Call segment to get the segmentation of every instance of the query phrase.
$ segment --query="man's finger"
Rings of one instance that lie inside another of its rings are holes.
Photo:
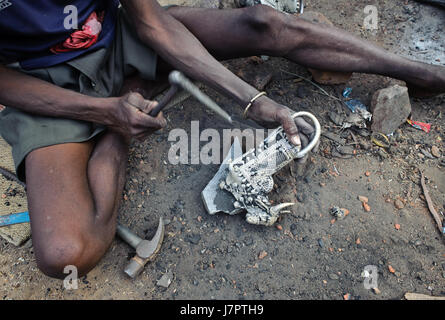
[[[297,163],[302,164],[306,162],[309,156],[309,154],[307,154],[302,157],[303,158],[297,159]]]
[[[312,150],[313,153],[318,153],[319,148],[320,144],[320,140],[319,140]]]
[[[305,120],[301,117],[297,117],[296,119],[295,117],[295,122],[300,132],[304,133],[307,136],[311,138],[311,137],[315,131],[315,128]]]
[[[139,113],[139,120],[140,126],[147,128],[160,129],[166,126],[167,122],[165,118],[164,119],[163,114],[164,113],[160,112],[157,117],[152,117],[147,114],[143,113]]]
[[[301,141],[299,135],[299,131],[296,124],[289,111],[285,110],[282,110],[278,115],[278,119],[282,126],[289,140],[295,145],[301,145]]]
[[[145,112],[143,113],[149,114],[158,104],[158,102],[149,100],[145,100],[144,102],[144,106],[142,110],[141,111]]]
[[[302,134],[299,135],[301,142],[301,147],[302,149],[306,147],[308,145],[309,141],[308,137],[306,135]]]
[[[142,95],[136,92],[130,92],[126,98],[126,101],[132,106],[142,111],[144,111],[143,110],[145,106],[145,100]]]

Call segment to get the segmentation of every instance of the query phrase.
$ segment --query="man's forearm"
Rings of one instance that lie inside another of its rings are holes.
[[[73,91],[61,88],[47,82],[4,67],[0,65],[0,104],[13,107],[26,112],[44,116],[56,117],[94,122],[106,125],[109,121],[106,110],[107,106],[106,99],[90,97]]]
[[[256,89],[237,77],[214,58],[209,53],[192,33],[181,23],[173,17],[165,12],[157,3],[150,4],[151,1],[124,1],[122,2],[131,17],[135,27],[141,40],[151,47],[166,61],[174,67],[182,71],[191,77],[206,84],[222,93],[231,97],[241,105],[247,105],[250,99],[258,93]]]

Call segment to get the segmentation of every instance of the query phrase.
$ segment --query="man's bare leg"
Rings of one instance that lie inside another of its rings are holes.
[[[186,26],[214,56],[220,59],[225,59],[262,54],[272,56],[285,57],[303,66],[326,71],[357,72],[377,74],[392,77],[406,81],[409,87],[435,93],[445,93],[445,67],[429,65],[403,58],[337,28],[312,23],[296,16],[283,14],[267,6],[258,5],[253,7],[223,10],[180,7],[172,7],[167,11]]]
[[[83,275],[93,268],[104,254],[114,238],[119,200],[121,196],[125,180],[125,171],[127,160],[127,145],[120,136],[114,133],[107,132],[96,141],[81,143],[68,143],[38,149],[30,153],[26,159],[27,190],[34,249],[38,266],[48,276],[61,278],[65,276],[62,272],[67,265],[73,265],[77,267],[79,276]]]

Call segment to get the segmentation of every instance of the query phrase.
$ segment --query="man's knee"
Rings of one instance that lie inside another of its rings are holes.
[[[46,243],[35,244],[35,251],[37,266],[43,273],[50,277],[62,279],[67,276],[65,267],[74,266],[78,272],[86,273],[88,268],[85,264],[85,259],[87,244],[79,237],[69,236],[62,234],[51,237],[44,242]]]
[[[288,15],[282,13],[266,5],[257,5],[245,8],[244,21],[254,33],[259,33],[261,42],[260,45],[264,45],[264,49],[271,48],[278,51],[282,51],[286,47],[282,40],[283,39],[282,34],[285,31],[289,24],[289,19]]]

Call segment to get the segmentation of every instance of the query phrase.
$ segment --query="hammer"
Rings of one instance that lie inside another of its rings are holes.
[[[171,87],[164,97],[160,100],[157,106],[151,111],[149,115],[155,117],[157,116],[159,112],[163,109],[178,91],[180,88],[188,92],[200,102],[208,108],[213,111],[222,118],[229,123],[232,124],[232,120],[228,113],[225,111],[218,105],[209,97],[205,94],[191,81],[183,74],[176,70],[175,70],[170,73],[168,78],[171,85]]]
[[[130,261],[130,262],[124,270],[125,273],[130,277],[134,279],[143,269],[146,263],[154,259],[160,248],[162,244],[164,236],[164,223],[162,217],[160,217],[158,227],[156,232],[154,236],[151,240],[142,239],[132,232],[127,228],[119,224],[118,223],[116,233],[117,231],[118,236],[136,250],[136,254]]]

